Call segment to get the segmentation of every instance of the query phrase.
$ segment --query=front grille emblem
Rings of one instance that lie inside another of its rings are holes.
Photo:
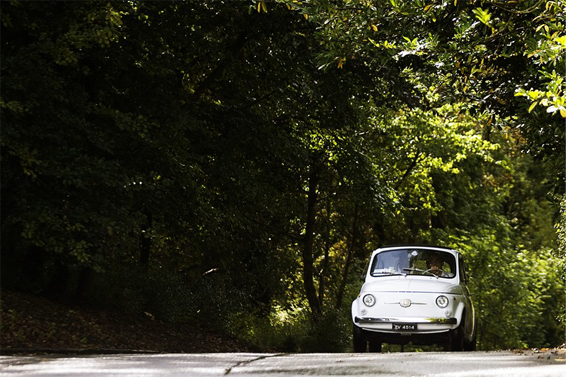
[[[411,300],[409,299],[404,299],[400,301],[400,306],[402,307],[406,307],[404,308],[411,306]]]

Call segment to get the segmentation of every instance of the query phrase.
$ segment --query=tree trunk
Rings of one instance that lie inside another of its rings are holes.
[[[316,291],[314,283],[314,267],[313,258],[314,230],[316,218],[317,191],[319,179],[318,172],[314,162],[311,167],[311,171],[309,175],[307,212],[307,220],[302,253],[303,265],[303,279],[305,291],[312,313],[315,315],[320,313],[320,303]]]
[[[325,225],[324,236],[324,258],[322,266],[319,273],[319,282],[318,297],[320,306],[323,307],[324,302],[325,280],[325,275],[327,274],[329,263],[329,254],[331,246],[330,234],[331,222],[331,209],[330,200],[327,200],[326,206],[327,224]]]
[[[350,266],[352,262],[353,258],[354,251],[358,236],[358,224],[359,220],[358,211],[358,206],[356,203],[354,211],[354,216],[352,226],[352,233],[348,248],[347,249],[347,254],[346,263],[345,263],[341,282],[337,296],[336,304],[336,308],[339,310],[342,305],[343,297],[347,281]]]

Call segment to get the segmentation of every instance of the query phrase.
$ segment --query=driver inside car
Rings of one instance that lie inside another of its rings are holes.
[[[436,276],[442,277],[446,277],[448,276],[442,269],[444,262],[439,254],[435,253],[431,254],[427,262],[428,267],[428,271],[435,275]]]

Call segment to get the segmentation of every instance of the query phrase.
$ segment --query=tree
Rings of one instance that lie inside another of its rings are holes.
[[[9,2],[2,6],[2,210],[3,284],[62,294],[65,283],[88,287],[88,279],[107,288],[98,295],[131,295],[132,307],[179,320],[194,320],[235,328],[234,323],[286,317],[320,319],[303,327],[319,338],[328,323],[337,325],[358,285],[355,279],[370,250],[385,243],[434,242],[461,247],[479,272],[474,282],[486,321],[505,318],[503,329],[513,335],[505,342],[498,340],[500,333],[486,327],[483,340],[486,347],[554,343],[556,330],[545,322],[542,336],[540,319],[558,316],[560,284],[523,274],[525,266],[536,265],[537,275],[552,276],[556,203],[545,194],[553,185],[560,194],[558,168],[563,147],[561,73],[552,73],[562,62],[562,2],[501,4],[496,2],[376,2],[356,0],[345,2],[122,2]],[[519,301],[516,311],[499,312],[508,297]],[[533,160],[521,154],[528,149],[548,170],[536,172]],[[514,316],[529,330],[524,336],[513,330]],[[233,315],[216,317],[227,301],[234,310]],[[492,263],[509,265],[496,274],[485,267]]]

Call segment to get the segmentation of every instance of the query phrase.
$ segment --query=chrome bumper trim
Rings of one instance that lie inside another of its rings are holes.
[[[384,318],[362,317],[355,317],[355,323],[365,324],[372,323],[379,323],[377,324],[386,323],[400,323],[423,324],[457,324],[457,318],[414,318],[410,317],[396,318]]]

